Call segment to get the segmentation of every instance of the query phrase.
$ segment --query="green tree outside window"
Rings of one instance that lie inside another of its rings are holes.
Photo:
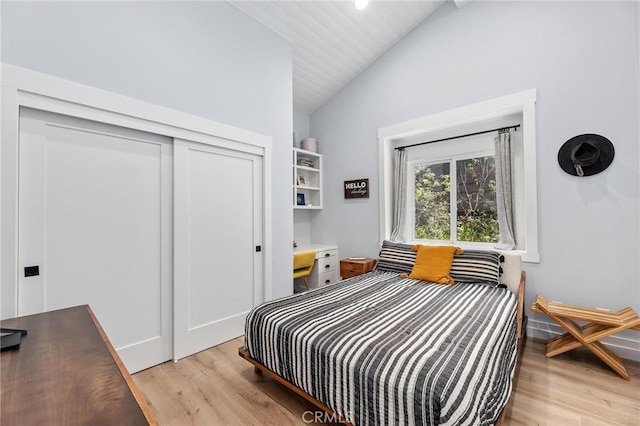
[[[496,202],[495,164],[493,156],[488,156],[455,161],[456,179],[455,197],[456,211],[456,241],[485,242],[497,242],[500,238],[497,215]],[[451,178],[452,161],[434,164],[417,166],[415,170],[415,239],[451,241]]]

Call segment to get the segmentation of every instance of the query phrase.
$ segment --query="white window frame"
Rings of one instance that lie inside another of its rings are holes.
[[[378,130],[379,151],[380,211],[380,240],[389,239],[391,234],[393,215],[393,173],[394,151],[398,140],[447,130],[459,127],[466,126],[516,114],[522,114],[522,135],[524,164],[523,165],[524,210],[518,219],[524,220],[524,241],[521,249],[512,251],[521,255],[524,262],[539,263],[538,236],[537,180],[536,163],[536,115],[535,106],[537,98],[536,88],[509,95],[396,124]]]
[[[407,236],[410,242],[438,244],[444,243],[464,246],[477,249],[493,249],[498,242],[490,243],[463,241],[457,241],[457,220],[456,216],[457,206],[453,196],[450,197],[450,220],[451,240],[428,240],[415,238],[415,168],[421,166],[448,162],[453,165],[450,169],[450,183],[453,192],[457,185],[457,167],[455,163],[460,160],[482,157],[495,156],[495,149],[491,148],[492,144],[488,144],[484,141],[479,144],[468,141],[459,141],[456,148],[433,145],[427,145],[423,147],[413,149],[420,152],[411,153],[407,150],[407,201],[406,210],[407,214],[406,227]]]

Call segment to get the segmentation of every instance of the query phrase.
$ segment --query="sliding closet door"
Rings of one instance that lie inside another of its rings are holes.
[[[263,233],[262,210],[263,197],[262,156],[184,141],[174,140],[175,176],[175,216],[174,341],[174,356],[176,360],[244,334],[244,320],[249,310],[263,300],[263,271],[261,246]]]
[[[85,304],[89,304],[129,371],[134,372],[171,359],[172,353],[171,305],[172,249],[172,142],[169,138],[70,117],[23,108],[20,114],[19,168],[19,244],[18,315],[25,315]]]

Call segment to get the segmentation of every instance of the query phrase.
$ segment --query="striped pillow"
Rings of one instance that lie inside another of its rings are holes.
[[[456,282],[479,282],[499,284],[501,254],[499,252],[482,250],[465,250],[463,254],[458,255],[454,255],[451,268],[450,275]]]
[[[417,253],[412,250],[413,245],[398,243],[384,240],[379,255],[379,261],[377,266],[377,270],[402,273],[411,273],[413,267],[415,263]]]

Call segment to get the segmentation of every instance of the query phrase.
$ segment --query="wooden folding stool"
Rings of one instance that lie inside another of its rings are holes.
[[[567,333],[547,341],[546,348],[546,356],[550,358],[581,346],[585,346],[623,378],[629,381],[629,376],[622,359],[602,344],[599,340],[625,330],[633,330],[640,331],[640,317],[629,307],[615,312],[569,305],[550,301],[538,294],[532,306],[532,311],[546,314],[561,326]],[[588,321],[586,325],[580,326],[573,320]]]

